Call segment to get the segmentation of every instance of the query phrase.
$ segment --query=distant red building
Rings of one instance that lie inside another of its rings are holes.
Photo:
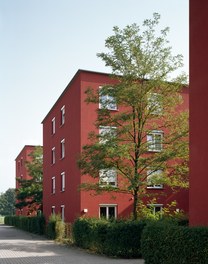
[[[86,96],[85,91],[88,86],[96,90],[103,85],[116,83],[110,78],[108,74],[82,70],[78,70],[73,78],[56,102],[44,119],[43,122],[43,212],[47,219],[53,213],[60,213],[66,222],[72,222],[78,217],[83,215],[94,217],[104,216],[108,218],[109,216],[122,217],[129,216],[132,211],[132,195],[123,193],[107,193],[100,195],[94,195],[92,191],[88,192],[79,189],[80,184],[85,182],[87,176],[82,176],[77,165],[77,159],[81,152],[83,145],[87,144],[88,140],[88,135],[90,131],[97,131],[94,125],[97,115],[96,109],[98,109],[98,105],[94,104],[86,104],[85,100]],[[188,190],[174,194],[171,190],[157,185],[152,192],[158,192],[165,195],[161,195],[160,203],[155,205],[155,211],[160,210],[162,206],[174,200],[178,201],[178,208],[188,211]],[[184,102],[184,107],[188,109],[188,88],[183,91]]]
[[[19,179],[27,180],[31,178],[29,174],[28,173],[26,166],[26,161],[31,161],[30,153],[34,151],[36,146],[30,145],[25,145],[15,160],[16,166],[16,178],[21,178]],[[27,216],[28,214],[28,209],[29,208],[25,207],[24,208],[16,210],[16,215],[23,215]],[[16,179],[16,189],[20,188],[19,182]]]
[[[208,91],[207,87],[208,81],[208,21],[207,17],[208,5],[208,0],[202,0],[198,1],[194,0],[190,0],[190,225],[197,226],[208,225],[208,212],[207,208],[208,200],[208,172],[207,168],[208,160],[208,156],[207,152],[208,148],[208,142],[207,138],[208,132],[208,124],[207,120],[208,114]]]

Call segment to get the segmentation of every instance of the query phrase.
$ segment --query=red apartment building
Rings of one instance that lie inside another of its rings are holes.
[[[78,216],[89,216],[93,217],[106,216],[124,217],[129,215],[132,211],[132,197],[130,194],[114,193],[107,193],[100,195],[92,195],[92,193],[79,189],[80,184],[85,182],[87,176],[82,176],[77,165],[77,160],[82,150],[82,146],[88,142],[88,133],[95,130],[94,122],[96,119],[98,105],[94,104],[86,104],[85,99],[86,98],[85,91],[87,87],[98,89],[101,85],[112,84],[115,82],[110,78],[108,74],[88,71],[79,69],[73,78],[44,119],[43,124],[43,212],[47,219],[53,213],[60,213],[66,222],[73,222]],[[160,203],[155,205],[155,210],[160,210],[162,206],[167,204],[174,200],[178,201],[178,208],[188,211],[188,191],[183,191],[175,194],[165,187],[153,190],[165,195],[161,195]],[[183,92],[184,102],[184,107],[188,109],[188,90]]]
[[[25,145],[15,160],[16,166],[16,178],[21,178],[19,179],[27,180],[31,178],[29,175],[26,167],[25,164],[26,161],[31,161],[31,157],[28,155],[32,152],[33,152],[36,146],[30,145]],[[16,215],[22,215],[27,216],[28,214],[28,209],[29,208],[25,207],[24,208],[16,210]],[[19,182],[17,180],[16,183],[16,189],[20,188]]]
[[[189,207],[190,215],[190,225],[195,226],[208,225],[208,212],[207,208],[208,200],[208,169],[207,171],[208,157],[207,151],[208,149],[208,142],[207,138],[208,132],[208,122],[206,121],[208,116],[208,106],[207,102],[208,96],[208,91],[207,87],[208,81],[208,21],[207,17],[208,5],[208,0],[190,0],[190,209]]]

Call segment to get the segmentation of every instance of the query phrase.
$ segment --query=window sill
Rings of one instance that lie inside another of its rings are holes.
[[[165,188],[163,187],[145,187],[149,190],[163,190]]]

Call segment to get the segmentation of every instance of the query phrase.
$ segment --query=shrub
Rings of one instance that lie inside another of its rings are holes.
[[[145,223],[140,221],[118,221],[120,222],[115,221],[109,226],[106,238],[104,249],[104,253],[108,255],[114,256],[125,257],[123,258],[141,257],[141,247],[140,243],[141,239],[141,235],[145,225]]]
[[[207,263],[208,247],[208,228],[204,227],[193,228],[181,226],[165,221],[159,221],[150,223],[145,227],[142,236],[141,243],[142,255],[145,260],[145,264],[173,264],[177,263],[184,264],[202,264]]]
[[[46,229],[46,233],[47,237],[51,239],[55,239],[59,241],[63,240],[64,237],[65,239],[65,225],[61,218],[60,214],[53,214],[49,217],[49,221]]]
[[[141,235],[142,231],[144,227],[144,222],[138,221],[127,221],[123,220],[117,221],[109,221],[102,219],[94,219],[80,218],[75,221],[73,228],[73,235],[75,244],[80,247],[90,249],[100,253],[103,253],[110,256],[116,256],[128,258],[135,257],[141,257],[140,243]]]
[[[95,232],[95,228],[97,220],[92,218],[80,218],[76,220],[73,225],[73,238],[76,245],[78,246],[86,249],[93,248],[93,244]]]
[[[30,233],[40,234],[40,235],[44,234],[45,226],[45,218],[42,216],[33,217],[19,216],[5,216],[4,221],[5,224],[7,225],[14,226],[25,231],[32,232]]]

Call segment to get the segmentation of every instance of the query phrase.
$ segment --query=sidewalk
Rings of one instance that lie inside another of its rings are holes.
[[[96,255],[88,253],[81,249],[75,247],[71,247],[63,245],[58,245],[53,242],[55,241],[48,240],[43,237],[32,234],[16,229],[12,227],[0,224],[0,264],[52,264],[101,264],[117,264],[144,264],[144,261],[139,259],[118,259],[110,258],[103,256]]]

